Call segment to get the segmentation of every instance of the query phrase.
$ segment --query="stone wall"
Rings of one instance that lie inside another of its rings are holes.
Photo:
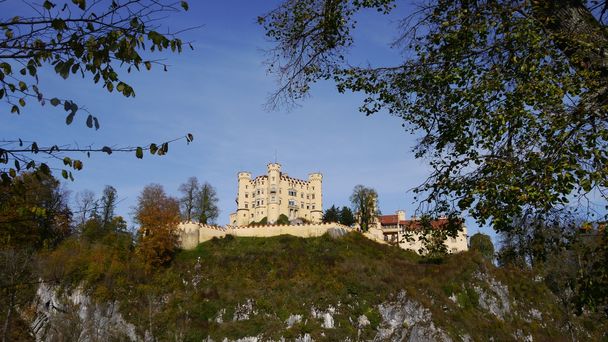
[[[251,227],[245,226],[224,226],[226,227],[205,225],[189,222],[184,222],[179,225],[181,247],[184,249],[193,249],[200,243],[210,240],[215,237],[222,237],[229,235],[244,237],[271,237],[285,234],[304,238],[321,236],[326,233],[342,235],[354,229],[338,223],[323,223],[296,225],[268,225]]]

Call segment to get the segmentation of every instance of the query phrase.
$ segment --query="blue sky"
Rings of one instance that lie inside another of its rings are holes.
[[[322,172],[324,176],[324,207],[349,205],[348,199],[355,185],[362,184],[378,190],[382,213],[393,213],[398,209],[405,209],[409,217],[416,208],[410,189],[421,183],[430,172],[423,161],[415,160],[411,151],[416,139],[403,129],[399,119],[382,112],[369,118],[357,111],[362,97],[357,94],[338,94],[332,83],[322,82],[314,86],[310,97],[292,111],[267,112],[262,109],[267,96],[276,86],[273,76],[265,73],[263,50],[270,47],[255,17],[272,9],[276,1],[190,1],[190,11],[172,16],[168,25],[175,29],[203,25],[200,29],[185,32],[183,39],[193,41],[194,50],[185,49],[182,55],[168,55],[169,72],[164,72],[154,67],[152,71],[122,75],[135,89],[137,97],[127,99],[115,93],[110,94],[88,80],[70,79],[66,81],[50,73],[43,73],[42,90],[49,96],[71,97],[100,118],[100,131],[86,129],[83,114],[70,126],[65,125],[63,111],[30,103],[19,116],[5,114],[0,125],[0,138],[34,140],[44,145],[61,144],[127,146],[144,145],[192,133],[196,139],[189,145],[182,141],[171,144],[168,155],[161,157],[147,155],[140,161],[132,154],[97,154],[84,161],[84,169],[75,174],[76,180],[67,184],[73,195],[87,188],[99,195],[106,184],[115,186],[120,198],[118,213],[129,219],[138,194],[146,184],[161,183],[168,193],[177,196],[179,185],[192,175],[210,183],[218,190],[220,211],[219,224],[227,223],[229,214],[234,210],[238,171],[245,170],[257,175],[265,172],[266,164],[276,158],[290,176],[305,178],[309,172]],[[388,47],[396,33],[397,19],[409,10],[406,6],[388,17],[368,11],[359,18],[359,28],[355,33],[356,41],[349,57],[357,63],[391,63],[399,60],[399,54]],[[469,232],[474,233],[479,229],[468,219]],[[9,9],[18,12],[19,7]]]

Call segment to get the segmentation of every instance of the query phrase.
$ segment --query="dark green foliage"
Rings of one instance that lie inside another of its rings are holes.
[[[470,250],[479,252],[483,256],[488,260],[492,261],[494,257],[494,247],[492,242],[490,236],[481,233],[477,233],[470,237]]]
[[[289,219],[285,214],[281,214],[278,219],[277,218],[276,224],[282,225],[286,225],[290,223]]]
[[[325,223],[335,223],[340,222],[340,214],[339,209],[334,206],[336,205],[333,205],[325,211],[322,221]]]
[[[356,222],[352,211],[349,207],[345,206],[343,206],[340,211],[339,216],[339,223],[350,227],[351,226]]]

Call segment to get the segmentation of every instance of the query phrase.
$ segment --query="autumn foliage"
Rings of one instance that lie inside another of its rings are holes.
[[[158,184],[147,185],[138,198],[138,204],[135,211],[135,220],[139,225],[138,236],[139,240],[138,247],[138,253],[143,259],[149,268],[156,267],[168,264],[172,259],[178,244],[178,240],[177,227],[180,221],[179,203],[177,199],[170,197],[166,195],[162,186]]]

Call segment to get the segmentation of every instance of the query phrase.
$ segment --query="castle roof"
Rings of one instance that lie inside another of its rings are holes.
[[[380,215],[379,219],[381,226],[393,226],[397,225],[397,220],[399,225],[409,230],[417,230],[421,228],[421,221],[418,219],[402,220],[398,220],[398,216],[399,215]],[[435,229],[439,229],[448,223],[448,218],[439,218],[439,219],[431,221],[431,226]]]

